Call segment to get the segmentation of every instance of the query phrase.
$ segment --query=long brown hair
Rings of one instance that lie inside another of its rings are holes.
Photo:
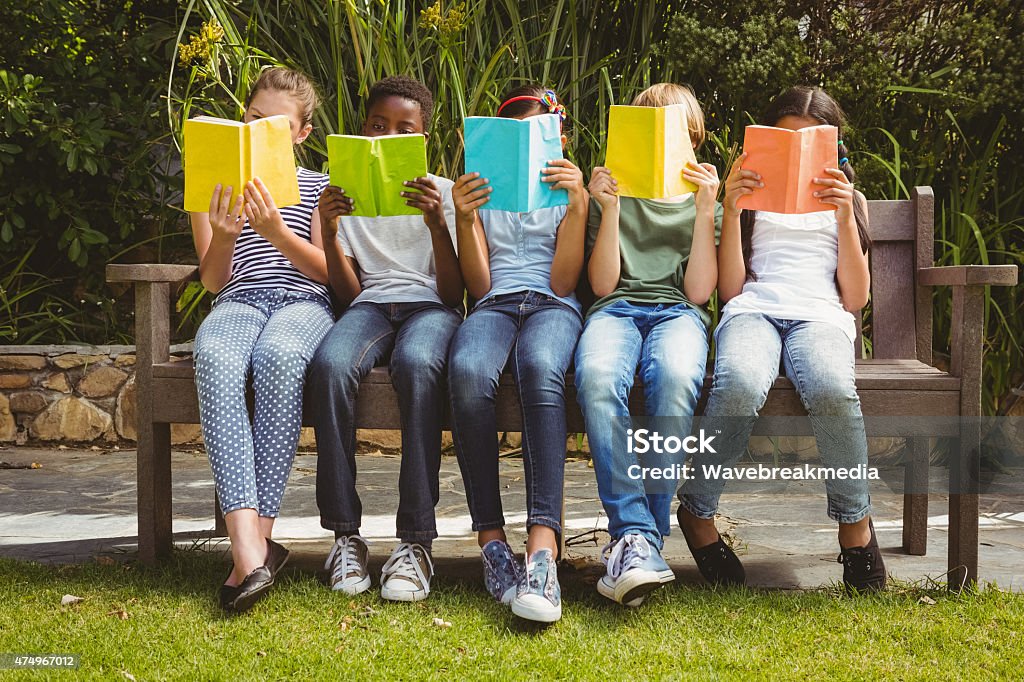
[[[856,174],[848,159],[849,151],[843,142],[843,129],[846,123],[844,114],[839,104],[819,87],[795,86],[786,91],[770,104],[762,120],[763,125],[776,126],[779,121],[786,116],[807,117],[838,128],[840,144],[838,150],[840,161],[839,167],[851,183],[855,182]],[[754,210],[743,210],[740,219],[742,252],[748,278],[752,277],[750,269],[751,243],[754,220]],[[868,220],[865,202],[856,194],[853,203],[855,221],[862,250],[866,253],[870,247],[871,241],[867,230]]]

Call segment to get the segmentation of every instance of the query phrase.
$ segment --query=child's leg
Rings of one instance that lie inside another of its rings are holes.
[[[265,549],[257,518],[259,500],[256,483],[253,439],[245,397],[246,386],[253,348],[268,318],[259,299],[261,292],[252,292],[245,296],[253,305],[236,300],[225,300],[217,304],[203,322],[196,335],[194,356],[196,384],[204,442],[213,473],[219,501],[228,528],[235,570],[228,583],[235,586],[251,571],[264,563]]]
[[[549,548],[556,557],[558,549],[557,537],[562,531],[560,520],[561,515],[567,430],[565,408],[565,376],[572,360],[582,326],[581,318],[574,310],[556,301],[542,301],[523,321],[510,358],[522,409],[524,466],[527,498],[528,556],[540,549]]]
[[[255,398],[253,430],[256,482],[259,500],[259,514],[265,531],[269,531],[277,515],[295,454],[301,429],[304,386],[308,367],[320,342],[333,323],[333,317],[326,304],[308,299],[289,302],[286,298],[272,314],[257,342],[252,357]]]
[[[483,305],[470,314],[456,333],[449,352],[448,381],[451,406],[453,436],[473,524],[481,548],[494,538],[504,540],[504,523],[499,489],[497,431],[495,405],[499,378],[506,364],[518,330],[517,304],[492,303]]]
[[[395,335],[392,323],[383,306],[371,303],[359,303],[349,308],[327,333],[316,352],[309,370],[310,398],[313,402],[313,414],[318,452],[316,494],[322,527],[345,535],[358,533],[361,519],[361,505],[355,486],[356,473],[355,450],[355,404],[359,383],[390,351]]]
[[[740,459],[746,448],[758,412],[767,398],[768,393],[778,374],[781,345],[781,335],[770,319],[760,314],[742,314],[731,318],[716,332],[716,357],[713,383],[701,428],[710,433],[722,432],[714,440],[715,452],[696,453],[693,458],[692,476],[679,490],[680,503],[693,525],[691,540],[696,548],[716,541],[718,536],[714,526],[714,518],[725,482],[720,478],[711,478],[705,475],[705,467],[717,466],[730,467]]]
[[[652,326],[645,339],[639,365],[639,373],[644,385],[646,416],[672,420],[673,429],[683,436],[689,433],[693,414],[703,387],[708,349],[707,329],[698,314],[690,306],[678,305],[653,314]],[[649,506],[662,536],[669,536],[671,529],[671,503],[675,490],[651,492],[648,496]],[[680,461],[674,463],[682,465],[683,454],[679,453]]]
[[[609,520],[609,534],[617,540],[627,534],[641,534],[660,551],[662,538],[650,510],[642,481],[628,477],[628,467],[636,463],[636,457],[621,448],[619,438],[629,419],[628,396],[634,380],[634,373],[641,354],[642,338],[633,318],[638,309],[627,302],[616,302],[593,314],[586,322],[575,355],[575,378],[577,396],[584,418],[601,501]]]
[[[437,537],[434,509],[439,499],[439,476],[442,422],[445,396],[445,376],[449,345],[463,318],[453,310],[439,304],[417,305],[411,307],[412,313],[400,323],[390,362],[390,372],[392,383],[398,395],[402,432],[402,455],[399,479],[399,501],[397,517],[397,534],[402,542],[418,543],[429,549],[433,538]]]
[[[855,386],[855,356],[851,339],[837,326],[820,322],[795,322],[785,337],[783,349],[783,363],[787,376],[792,380],[811,419],[821,457],[826,467],[851,469],[867,464],[867,444],[859,398]],[[844,547],[857,547],[866,545],[870,538],[868,523],[870,500],[867,480],[863,478],[828,478],[826,482],[829,516],[840,524],[840,544]]]

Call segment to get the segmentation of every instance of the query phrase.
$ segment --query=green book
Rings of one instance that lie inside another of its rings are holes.
[[[352,215],[370,217],[420,214],[419,210],[406,205],[406,199],[400,194],[408,189],[403,183],[427,175],[425,137],[421,134],[369,137],[341,135],[328,135],[327,142],[330,184],[341,188],[354,200],[355,209]]]

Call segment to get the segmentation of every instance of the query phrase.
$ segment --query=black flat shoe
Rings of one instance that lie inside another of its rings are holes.
[[[724,542],[720,534],[716,542],[696,549],[686,535],[683,524],[684,508],[680,507],[677,513],[677,517],[683,536],[701,574],[707,582],[713,585],[736,586],[745,584],[745,571],[735,552]]]
[[[867,546],[842,549],[837,561],[844,565],[843,582],[847,593],[860,593],[878,591],[884,589],[886,582],[886,570],[878,544],[872,520],[869,520],[870,538]]]
[[[268,548],[267,555],[265,561],[265,565],[270,571],[274,579],[287,562],[290,554],[286,548],[270,539],[268,537],[266,541]]]
[[[238,592],[232,604],[234,612],[242,613],[248,610],[267,593],[274,583],[274,577],[270,570],[267,566],[260,566],[249,573],[238,587]]]
[[[239,586],[230,586],[225,584],[221,584],[218,594],[218,601],[222,610],[229,613],[234,613],[234,602],[238,595],[239,590]],[[230,577],[234,570],[233,564],[225,581]]]

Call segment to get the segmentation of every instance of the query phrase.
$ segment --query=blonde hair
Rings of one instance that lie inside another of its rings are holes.
[[[690,138],[695,148],[700,146],[705,140],[706,133],[703,113],[693,91],[689,86],[672,83],[657,83],[644,90],[633,99],[632,106],[660,107],[678,104],[685,105]]]
[[[301,72],[284,67],[269,67],[263,69],[251,88],[245,101],[246,108],[248,108],[256,94],[262,90],[274,90],[287,93],[295,98],[301,104],[302,126],[311,124],[314,111],[319,105],[320,99],[315,87],[310,79]]]

